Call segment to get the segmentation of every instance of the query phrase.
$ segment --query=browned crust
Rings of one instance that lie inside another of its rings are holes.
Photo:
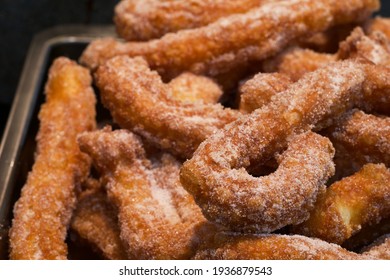
[[[118,209],[120,231],[120,235],[130,259],[186,259],[192,256],[201,241],[200,232],[205,235],[204,225],[210,229],[198,206],[194,203],[193,199],[181,186],[179,180],[179,173],[180,163],[168,154],[156,155],[152,158],[146,158],[140,139],[129,131],[123,130],[112,131],[106,130],[83,134],[79,139],[81,149],[89,154],[102,175],[102,179],[106,184],[108,195]]]
[[[87,69],[83,68],[66,58],[57,58],[49,70],[49,79],[46,85],[46,103],[42,106],[39,114],[40,126],[37,138],[37,151],[34,165],[23,188],[19,199],[14,208],[14,217],[10,235],[10,259],[67,259],[67,247],[65,243],[66,233],[76,201],[75,190],[85,178],[89,171],[89,158],[79,150],[76,138],[80,132],[91,130],[95,128],[95,96],[91,87],[91,78]]]
[[[95,69],[106,60],[118,55],[143,56],[152,68],[157,70],[164,76],[173,77],[184,70],[188,70],[214,76],[228,71],[242,65],[247,65],[252,61],[261,60],[276,54],[293,41],[301,37],[325,30],[334,25],[347,23],[366,18],[374,11],[379,8],[379,0],[351,0],[345,1],[329,0],[323,1],[295,0],[270,3],[251,10],[244,14],[238,14],[223,18],[207,26],[194,29],[184,30],[168,34],[161,38],[143,43],[138,42],[122,43],[111,38],[99,39],[91,43],[84,52],[80,61],[91,69]]]
[[[244,83],[240,88],[240,99],[239,110],[245,113],[249,113],[265,105],[270,102],[272,97],[278,93],[286,90],[290,86],[292,82],[289,77],[283,74],[277,73],[259,73],[249,80]]]
[[[74,231],[82,238],[87,241],[103,255],[106,259],[121,260],[128,258],[120,238],[120,231],[117,216],[117,211],[107,198],[107,197],[104,191],[100,189],[93,189],[85,191],[81,194],[75,210],[72,217],[71,228]]]
[[[101,92],[102,104],[109,109],[115,121],[123,128],[129,129],[139,134],[158,147],[171,152],[176,155],[183,158],[189,158],[201,142],[218,129],[237,118],[239,112],[229,109],[225,109],[219,104],[213,104],[191,103],[185,104],[176,100],[169,100],[170,89],[167,84],[162,83],[160,76],[155,72],[150,70],[145,60],[139,57],[135,58],[120,56],[110,60],[99,68],[96,74],[96,82]]]
[[[244,235],[228,233],[223,233],[216,236],[211,244],[207,244],[205,247],[198,251],[194,258],[199,259],[228,260],[351,260],[371,258],[374,257],[361,255],[348,251],[335,244],[328,243],[319,239],[310,238],[297,235],[279,235],[275,234],[265,235]]]
[[[333,184],[327,189],[326,193],[321,196],[317,202],[313,211],[310,216],[309,220],[294,228],[294,232],[305,235],[320,238],[331,243],[341,244],[364,227],[378,223],[382,219],[389,217],[390,203],[389,199],[390,185],[390,171],[382,164],[366,164],[360,171]]]
[[[161,37],[167,33],[203,26],[213,22],[220,18],[233,14],[246,12],[251,9],[268,2],[276,2],[276,0],[181,0],[172,1],[148,0],[122,0],[115,8],[115,15],[114,19],[117,31],[119,35],[127,40],[147,40]]]
[[[199,147],[192,158],[185,162],[181,170],[181,181],[183,185],[194,197],[208,219],[216,221],[236,230],[247,230],[270,231],[287,224],[282,219],[275,222],[275,218],[265,221],[264,212],[258,210],[264,207],[262,193],[258,179],[249,175],[245,169],[251,165],[264,162],[287,146],[288,139],[295,133],[299,131],[306,131],[313,127],[328,125],[341,114],[355,106],[367,106],[372,101],[371,107],[379,99],[383,102],[388,104],[387,93],[390,88],[390,81],[385,79],[385,74],[388,69],[378,66],[362,64],[352,61],[342,61],[331,64],[314,72],[309,73],[282,93],[275,96],[269,104],[229,124],[205,140]],[[325,164],[326,170],[322,168],[318,178],[326,179],[330,171],[329,165]],[[281,184],[276,178],[269,177],[269,183]],[[296,171],[289,172],[305,172],[297,166]],[[284,207],[279,207],[279,213],[283,213]],[[294,176],[301,179],[305,176]],[[289,193],[281,191],[283,195]],[[271,194],[269,201],[273,201]],[[284,216],[287,220],[288,215]]]

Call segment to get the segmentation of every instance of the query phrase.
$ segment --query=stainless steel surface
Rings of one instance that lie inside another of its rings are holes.
[[[34,38],[29,49],[22,73],[3,136],[0,147],[0,259],[7,259],[8,251],[7,247],[8,239],[8,230],[10,225],[11,215],[11,207],[14,202],[15,193],[20,191],[21,185],[17,184],[17,180],[25,181],[26,171],[21,172],[21,169],[25,169],[29,165],[21,156],[23,148],[25,148],[27,135],[31,125],[37,120],[34,114],[37,110],[36,106],[38,100],[43,94],[42,90],[47,69],[52,60],[55,56],[64,55],[74,59],[77,59],[82,50],[92,39],[103,36],[115,35],[114,26],[88,26],[72,25],[70,26],[58,26],[37,34]],[[34,139],[36,135],[29,135],[30,138]],[[23,178],[17,178],[22,175]]]

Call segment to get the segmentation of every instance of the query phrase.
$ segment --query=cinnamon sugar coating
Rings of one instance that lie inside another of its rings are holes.
[[[146,42],[135,42],[123,43],[111,38],[99,39],[91,43],[84,52],[80,61],[91,69],[95,69],[106,60],[118,55],[143,56],[151,67],[157,70],[165,77],[173,77],[185,70],[215,76],[240,66],[264,59],[276,54],[296,39],[325,30],[332,26],[365,19],[373,12],[379,8],[379,0],[352,0],[344,1],[330,0],[322,1],[300,0],[293,0],[266,4],[242,14],[237,14],[222,18],[215,22],[203,27],[170,33],[159,39]]]
[[[220,18],[233,14],[242,13],[268,2],[276,2],[276,0],[181,0],[171,1],[149,0],[122,0],[115,8],[115,15],[114,19],[117,32],[119,35],[127,40],[147,40],[160,37],[167,33],[203,26],[213,22]]]
[[[328,243],[322,240],[298,235],[281,235],[275,234],[253,235],[244,235],[228,233],[223,233],[216,236],[213,242],[204,246],[201,250],[198,251],[194,258],[199,259],[228,260],[347,260],[372,259],[373,257],[350,252],[335,244]]]
[[[168,85],[171,89],[170,97],[183,103],[189,103],[196,104],[194,103],[214,104],[218,103],[223,93],[221,87],[214,81],[210,78],[204,76],[196,75],[189,72],[185,72],[170,81]]]
[[[332,62],[336,61],[336,57],[332,54],[322,53],[317,52],[310,49],[303,49],[298,47],[294,47],[286,50],[274,57],[263,62],[263,70],[266,72],[277,72],[282,74],[288,77],[293,81],[297,81],[306,73],[314,71]]]
[[[78,200],[77,205],[72,217],[71,228],[74,231],[82,238],[87,241],[107,259],[120,260],[128,258],[120,237],[120,233],[117,216],[117,211],[108,199],[105,193],[102,189],[88,189],[81,194]]]
[[[209,150],[206,143],[207,159],[200,163],[198,158],[199,154],[195,155],[196,163],[192,160],[184,165],[181,171],[181,180],[188,191],[193,194],[197,202],[202,208],[205,215],[208,219],[226,226],[232,230],[252,232],[271,232],[290,224],[297,224],[308,218],[308,214],[319,193],[324,190],[324,183],[333,173],[333,148],[327,139],[313,133],[307,133],[295,137],[290,141],[288,149],[279,158],[279,168],[273,174],[257,178],[251,176],[239,165],[246,163],[238,162],[232,162],[229,169],[223,161],[223,154],[217,150]],[[208,173],[203,180],[211,189],[195,190],[191,188],[196,184],[190,180],[198,177],[192,176],[194,172],[203,174]],[[240,152],[236,147],[234,152]]]
[[[96,100],[91,84],[91,77],[88,70],[65,58],[61,57],[55,60],[50,68],[48,81],[45,87],[46,101],[42,106],[39,114],[40,125],[37,137],[37,148],[35,160],[33,167],[22,190],[21,195],[14,208],[14,216],[10,233],[10,259],[67,259],[67,247],[65,241],[67,230],[76,201],[76,190],[89,173],[90,160],[86,155],[80,152],[76,139],[78,133],[95,129],[95,106]]]
[[[171,97],[170,87],[162,82],[160,76],[155,72],[150,70],[145,60],[141,58],[131,58],[120,56],[110,60],[99,68],[96,73],[96,83],[101,92],[102,104],[109,109],[115,121],[123,128],[129,129],[139,134],[158,147],[171,152],[183,158],[189,158],[201,142],[224,125],[236,119],[239,113],[231,109],[225,109],[219,104],[183,103]]]
[[[111,131],[107,128],[103,130],[84,134],[79,138],[80,147],[92,157],[94,164],[101,173],[103,182],[105,183],[109,198],[118,208],[118,213],[121,236],[130,259],[183,259],[190,258],[195,252],[201,241],[201,237],[206,239],[208,232],[212,232],[214,227],[205,220],[198,206],[194,203],[193,199],[181,186],[179,180],[179,171],[181,163],[168,154],[156,155],[152,158],[147,158],[140,139],[129,131],[123,130]]]
[[[355,58],[362,58],[372,62],[378,65],[388,66],[390,62],[390,43],[389,39],[385,37],[383,33],[379,32],[372,32],[365,35],[361,27],[357,27],[352,32],[345,40],[340,43],[338,51],[336,54],[321,53],[308,49],[304,49],[297,47],[288,49],[278,55],[263,62],[263,70],[267,72],[277,72],[286,75],[294,81],[298,80],[306,73],[314,71],[319,68],[323,67],[332,62],[339,60]]]
[[[240,88],[240,96],[239,111],[246,113],[250,113],[256,109],[260,108],[270,102],[271,98],[278,93],[284,91],[290,86],[292,82],[289,77],[283,74],[277,73],[259,73],[249,80],[244,83]]]
[[[390,188],[390,170],[386,168],[384,164],[366,164],[360,171],[333,184],[328,188],[324,194],[321,194],[311,214],[309,219],[300,225],[294,227],[293,232],[305,235],[319,238],[332,243],[341,244],[364,227],[378,223],[382,219],[388,218],[390,211],[390,202],[389,198]]]
[[[384,163],[388,168],[390,165],[390,118],[386,117],[367,114],[359,110],[352,110],[344,115],[336,121],[334,125],[323,132],[326,135],[330,138],[336,149],[335,159],[336,167],[336,179],[351,175],[356,172],[367,163]]]
[[[350,61],[341,61],[329,65],[314,72],[309,73],[296,83],[292,85],[285,91],[274,96],[269,104],[249,114],[241,117],[205,140],[199,147],[192,158],[185,162],[181,170],[181,181],[183,185],[193,196],[207,218],[236,230],[263,231],[269,232],[290,223],[297,223],[292,220],[286,221],[282,218],[288,219],[284,212],[293,211],[298,204],[289,203],[284,207],[271,207],[276,201],[281,201],[282,197],[291,193],[282,191],[282,181],[278,176],[271,181],[273,177],[255,178],[249,175],[245,169],[251,165],[262,163],[286,147],[290,136],[298,132],[329,125],[342,113],[356,106],[372,107],[377,99],[388,104],[387,93],[390,88],[390,81],[380,77],[374,77],[374,72],[386,70],[378,66]],[[312,162],[311,170],[321,169],[316,178],[319,188],[332,172],[324,154],[321,162],[313,163],[309,155],[320,151],[318,143],[314,141],[318,145],[301,161],[303,166]],[[269,184],[275,183],[276,188],[281,191],[275,193],[278,198],[274,201],[272,195],[264,199],[262,194],[267,192],[269,187],[262,187],[263,180],[269,180]],[[280,214],[281,219],[271,218],[267,218],[267,211],[273,211]],[[297,167],[290,172],[305,172],[305,168]],[[291,176],[295,178],[309,178],[303,176]],[[329,157],[333,156],[327,149]],[[294,186],[293,182],[286,184]],[[375,83],[379,79],[382,83]],[[263,201],[270,201],[269,205]],[[317,155],[317,159],[322,158]]]

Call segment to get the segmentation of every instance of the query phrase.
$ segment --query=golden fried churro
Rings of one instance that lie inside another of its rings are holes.
[[[169,85],[171,89],[171,98],[180,101],[184,103],[202,103],[217,104],[223,93],[223,92],[219,85],[211,79],[207,77],[203,76],[196,75],[189,72],[185,72],[170,81]]]
[[[117,213],[116,209],[111,204],[108,200],[105,192],[99,189],[86,190],[81,194],[72,218],[71,227],[80,237],[87,241],[107,259],[114,259],[119,260],[126,259],[127,256],[120,237],[120,232],[118,224]]]
[[[330,138],[336,149],[336,153],[335,158],[337,179],[344,176],[348,176],[359,170],[365,163],[383,163],[390,167],[390,118],[370,115],[358,110],[352,110],[344,115],[334,123],[335,124],[324,132]]]
[[[366,164],[360,171],[333,184],[327,189],[326,193],[320,196],[313,211],[310,215],[310,218],[302,224],[294,227],[294,232],[308,236],[317,237],[332,243],[341,244],[357,232],[364,226],[377,223],[382,219],[388,217],[390,212],[390,202],[389,198],[390,188],[390,171],[382,164]]]
[[[288,76],[294,81],[299,80],[305,73],[313,71],[337,60],[352,58],[364,58],[376,64],[387,66],[390,62],[390,44],[387,38],[386,39],[382,33],[375,32],[368,36],[364,34],[362,29],[358,27],[342,42],[340,44],[338,52],[334,54],[319,53],[309,49],[302,49],[298,47],[291,48],[274,57],[263,62],[263,70],[267,72],[277,72]]]
[[[286,147],[289,137],[297,132],[326,126],[343,113],[356,106],[371,107],[389,105],[390,80],[384,77],[390,70],[382,67],[350,61],[340,61],[307,74],[285,91],[274,96],[269,104],[247,115],[242,116],[236,121],[229,124],[205,140],[199,147],[192,158],[185,162],[181,170],[181,183],[194,197],[208,219],[225,225],[235,230],[272,231],[285,225],[307,217],[303,208],[300,217],[290,221],[291,205],[294,210],[299,204],[287,203],[285,207],[273,207],[275,201],[280,202],[283,196],[292,194],[282,188],[283,183],[278,174],[261,179],[250,176],[244,168],[262,163]],[[331,155],[329,145],[320,146],[324,141],[316,140],[313,149],[306,158],[300,160],[302,166],[297,165],[284,175],[295,180],[305,178],[305,163],[308,170],[321,169],[312,179],[317,180],[312,186],[320,187],[331,173],[331,166],[327,161]],[[263,180],[267,186],[275,183],[275,188],[282,190],[273,197],[274,192],[270,191],[270,196],[263,197],[267,192],[267,188],[263,188]],[[319,153],[323,152],[322,156],[316,156],[319,162],[311,161],[310,155]],[[316,192],[312,192],[306,199],[315,199]],[[300,184],[296,181],[287,184],[291,185]],[[296,176],[297,172],[303,172],[301,176]],[[306,206],[311,207],[310,202]]]
[[[260,73],[251,80],[247,81],[241,88],[242,93],[241,102],[242,112],[247,106],[249,112],[262,106],[270,100],[273,95],[286,89],[291,82],[287,81],[289,77],[292,81],[297,81],[306,73],[314,71],[319,68],[323,67],[332,62],[339,60],[351,58],[361,58],[369,60],[375,64],[387,66],[390,62],[390,42],[380,33],[374,33],[369,37],[364,34],[361,28],[356,28],[344,42],[340,43],[338,54],[334,54],[319,53],[312,50],[295,47],[287,50],[274,58],[264,61],[262,65],[264,71],[269,72],[278,72],[268,74]]]
[[[373,258],[373,256],[366,256],[350,252],[335,244],[328,243],[322,240],[298,235],[280,235],[276,234],[256,235],[245,235],[228,233],[216,234],[215,240],[198,251],[194,258],[199,259],[230,260],[322,260],[352,260]]]
[[[276,0],[181,0],[172,1],[148,0],[123,0],[116,6],[114,19],[117,31],[119,35],[127,40],[147,40],[160,37],[167,33],[171,32],[203,26],[215,21],[219,18],[233,14],[246,12],[251,9],[268,2],[276,2]]]
[[[332,62],[337,60],[336,56],[332,54],[320,53],[314,51],[310,49],[303,49],[298,47],[294,47],[287,50],[283,52],[274,58],[267,60],[263,62],[263,70],[266,72],[277,72],[289,77],[293,81],[297,81],[306,73],[314,71]]]
[[[187,158],[191,157],[193,152],[204,139],[226,124],[236,119],[239,114],[236,110],[225,109],[219,104],[210,104],[192,103],[186,104],[173,100],[169,100],[170,88],[162,82],[160,77],[157,73],[150,70],[144,59],[140,58],[131,58],[120,56],[110,60],[99,68],[96,73],[96,82],[101,92],[102,103],[109,109],[115,121],[123,128],[130,129],[139,134],[158,147],[169,151],[181,157]]]
[[[388,38],[386,38],[384,34],[380,32],[374,32],[367,36],[364,33],[362,29],[359,27],[357,27],[346,40],[340,43],[339,49],[337,55],[337,59],[359,58],[363,58],[368,60],[378,65],[388,66],[390,62],[390,42]]]
[[[109,197],[118,208],[121,237],[127,250],[128,258],[133,259],[184,259],[192,256],[201,241],[198,232],[207,235],[203,227],[212,228],[206,221],[199,208],[194,202],[192,197],[181,187],[179,180],[179,173],[180,163],[168,154],[156,155],[151,159],[147,159],[140,139],[129,131],[123,130],[110,131],[107,127],[105,130],[87,133],[80,136],[79,141],[81,149],[91,155],[93,161],[97,168],[102,174],[102,179],[106,184]]]
[[[365,68],[366,76],[366,80],[363,86],[363,102],[358,107],[369,113],[373,112],[389,116],[390,114],[390,78],[389,80],[390,72],[390,67],[384,66],[380,66],[366,65]]]
[[[37,152],[34,165],[22,190],[21,196],[14,208],[14,216],[13,223],[10,233],[10,258],[15,259],[67,259],[67,247],[65,243],[66,233],[76,201],[75,190],[85,178],[89,171],[90,161],[88,157],[79,150],[76,138],[80,132],[91,130],[95,128],[95,97],[91,85],[91,78],[88,70],[81,67],[66,58],[57,58],[49,70],[49,79],[46,85],[46,102],[42,107],[39,114],[40,126],[37,138]]]
[[[260,108],[270,102],[271,98],[278,93],[283,91],[287,89],[292,82],[288,76],[278,73],[259,73],[249,80],[244,83],[240,88],[240,96],[239,111],[246,113],[250,113],[256,109]]]
[[[226,167],[222,167],[221,160],[223,156],[218,150],[208,151],[209,158],[200,167],[199,162],[187,162],[181,171],[182,182],[203,209],[207,218],[225,225],[235,230],[242,230],[258,232],[270,232],[290,224],[296,224],[307,219],[309,212],[312,208],[318,194],[324,190],[324,183],[333,173],[333,149],[330,142],[325,138],[313,133],[307,133],[295,137],[289,144],[289,148],[281,156],[278,170],[270,175],[257,178],[252,177],[243,169],[232,167],[229,172],[225,172]],[[193,190],[194,180],[198,178],[192,174],[200,170],[204,172],[211,172],[204,179],[207,185],[212,185],[211,189]],[[203,201],[203,196],[207,197],[207,201]],[[199,160],[196,154],[194,159]],[[230,146],[230,142],[225,143]]]
[[[332,26],[366,19],[371,13],[379,8],[379,0],[352,0],[344,1],[330,0],[322,1],[300,0],[294,0],[266,4],[242,14],[238,14],[223,18],[204,27],[171,33],[166,35],[160,39],[147,42],[135,42],[123,43],[111,38],[100,39],[91,43],[84,52],[80,61],[91,69],[95,69],[105,61],[112,57],[120,55],[137,56],[143,56],[151,67],[156,70],[165,77],[173,77],[185,70],[215,76],[219,74],[228,72],[234,68],[267,58],[277,53],[296,39],[325,30]]]
[[[364,24],[364,22],[353,22],[346,24],[342,25],[338,25],[328,29],[327,31],[317,33],[306,38],[303,38],[297,42],[297,46],[303,49],[311,49],[317,52],[324,53],[336,53],[339,47],[339,43],[345,40],[349,36],[353,29]]]

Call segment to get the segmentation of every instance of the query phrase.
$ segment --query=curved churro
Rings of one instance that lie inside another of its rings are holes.
[[[290,224],[296,224],[308,218],[309,211],[313,206],[318,194],[323,191],[325,182],[333,173],[333,148],[327,139],[313,133],[308,133],[294,137],[289,144],[287,151],[283,153],[279,159],[280,163],[277,171],[270,175],[257,178],[250,176],[244,169],[233,166],[229,171],[225,171],[226,167],[221,165],[223,155],[217,150],[208,150],[207,167],[205,162],[200,166],[198,160],[194,165],[192,160],[184,165],[181,171],[181,180],[189,192],[193,194],[197,202],[202,208],[206,217],[213,221],[224,224],[234,230],[242,230],[256,232],[270,232]],[[193,176],[199,169],[210,174],[203,180],[214,187],[209,190],[193,190],[198,176]],[[232,148],[230,142],[225,143]],[[195,154],[196,161],[199,154]],[[206,202],[203,196],[208,197]],[[289,191],[285,190],[287,186]]]
[[[118,224],[117,212],[108,200],[106,194],[101,189],[93,189],[85,191],[81,194],[75,210],[72,217],[71,228],[74,231],[82,238],[88,242],[93,246],[107,259],[122,260],[127,258],[120,236],[120,232]]]
[[[288,77],[293,81],[297,81],[306,73],[314,71],[331,63],[336,61],[350,58],[365,59],[379,65],[387,66],[390,62],[390,45],[388,40],[380,33],[374,33],[369,37],[364,34],[361,28],[356,28],[346,40],[341,43],[337,54],[331,54],[319,53],[312,50],[295,47],[287,50],[274,58],[264,61],[262,65],[263,70],[267,72],[278,72],[276,73],[258,74],[251,80],[247,81],[241,89],[242,93],[241,104],[242,111],[252,111],[262,106],[270,100],[272,96],[288,88],[289,84]],[[377,111],[386,112],[386,109],[380,109],[378,106]]]
[[[115,15],[114,20],[116,25],[116,29],[119,35],[127,40],[147,40],[160,37],[167,33],[203,26],[215,21],[220,18],[233,14],[242,13],[268,2],[272,2],[272,0],[192,0],[161,1],[159,0],[122,0],[115,8]]]
[[[118,208],[121,237],[127,250],[128,258],[133,259],[184,259],[192,256],[200,242],[200,232],[206,236],[204,226],[211,230],[212,225],[208,225],[199,208],[194,202],[192,197],[181,187],[179,180],[179,173],[180,163],[168,154],[157,155],[152,159],[147,159],[140,139],[130,132],[123,130],[110,131],[107,127],[105,130],[82,134],[79,138],[80,147],[92,157],[94,164],[102,174],[102,179],[106,184],[108,195]]]
[[[271,98],[278,93],[283,91],[287,89],[292,82],[288,76],[278,73],[259,73],[249,80],[244,83],[240,88],[240,96],[239,111],[246,113],[250,113],[256,109],[260,108],[270,102]]]
[[[275,234],[265,235],[246,235],[227,233],[217,234],[212,244],[208,244],[198,251],[194,258],[199,259],[230,260],[346,260],[371,259],[375,256],[371,256],[362,255],[350,252],[335,244],[328,243],[319,239],[312,238],[296,235],[279,235]]]
[[[168,34],[160,39],[143,43],[137,42],[123,43],[111,38],[101,39],[92,42],[83,53],[80,61],[91,69],[95,69],[106,60],[118,55],[143,56],[151,67],[156,70],[165,77],[173,77],[185,70],[198,73],[202,73],[213,76],[227,72],[239,66],[248,64],[252,61],[258,61],[274,55],[294,40],[312,33],[323,31],[334,25],[343,24],[366,18],[374,11],[379,8],[379,0],[350,0],[346,1],[328,0],[324,1],[294,0],[267,4],[243,14],[232,15],[221,19],[207,26]]]
[[[55,60],[49,71],[49,78],[45,88],[46,96],[46,102],[39,111],[40,126],[37,138],[37,152],[35,162],[24,186],[20,198],[15,205],[13,223],[10,233],[10,258],[15,259],[67,259],[67,247],[65,243],[66,233],[76,201],[75,191],[88,174],[90,163],[89,158],[79,150],[76,140],[78,133],[94,129],[96,125],[95,120],[95,97],[91,84],[91,78],[88,70],[79,66],[74,62],[62,57]]]
[[[320,195],[315,207],[308,220],[292,229],[294,232],[308,236],[317,237],[323,240],[337,244],[341,244],[357,232],[364,226],[377,223],[382,219],[390,216],[390,202],[389,198],[390,188],[390,171],[382,164],[367,164],[358,172],[331,185],[323,195]]]
[[[352,33],[342,42],[340,43],[338,52],[334,54],[319,53],[312,50],[296,47],[288,49],[275,57],[264,61],[262,65],[264,71],[269,72],[277,72],[288,76],[294,81],[299,80],[304,74],[315,70],[335,61],[350,58],[364,58],[374,63],[374,64],[387,66],[390,62],[390,44],[388,39],[380,32],[374,32],[367,36],[364,34],[362,29],[359,27],[354,29]]]
[[[173,100],[168,101],[170,91],[169,87],[161,81],[160,75],[150,70],[145,60],[139,57],[134,59],[122,56],[110,60],[99,68],[96,73],[96,82],[101,92],[102,103],[109,109],[115,121],[123,128],[130,129],[146,138],[149,142],[154,144],[158,147],[169,151],[181,157],[188,158],[192,156],[193,152],[204,139],[226,124],[236,119],[239,113],[230,109],[225,109],[219,104],[186,104]]]
[[[355,106],[370,107],[374,109],[374,105],[384,106],[389,103],[390,80],[386,76],[390,69],[368,64],[362,64],[352,61],[341,61],[329,65],[314,72],[309,73],[285,91],[274,96],[269,104],[249,114],[243,116],[212,135],[201,144],[191,159],[185,162],[181,170],[181,181],[183,185],[194,197],[208,219],[221,223],[235,230],[251,230],[268,231],[277,229],[285,225],[290,216],[286,214],[279,218],[280,213],[289,212],[289,207],[293,208],[300,204],[288,204],[284,207],[265,209],[264,200],[262,194],[267,192],[261,186],[262,179],[254,178],[248,174],[245,168],[265,161],[286,147],[289,137],[298,131],[306,131],[314,127],[318,129],[331,123],[333,119]],[[318,182],[328,177],[331,169],[326,163],[327,170],[322,169],[317,179],[322,178]],[[270,180],[268,184],[274,183],[277,188],[283,183],[279,180]],[[270,219],[269,212],[274,211],[278,219]],[[282,191],[276,196],[291,195],[289,192]],[[290,172],[304,172],[298,166]],[[274,204],[272,193],[271,197],[266,200]],[[290,175],[295,179],[305,177]],[[310,161],[308,156],[306,164],[315,163]],[[301,162],[305,166],[305,159]],[[282,201],[278,197],[275,201]],[[321,161],[321,166],[326,161]]]

